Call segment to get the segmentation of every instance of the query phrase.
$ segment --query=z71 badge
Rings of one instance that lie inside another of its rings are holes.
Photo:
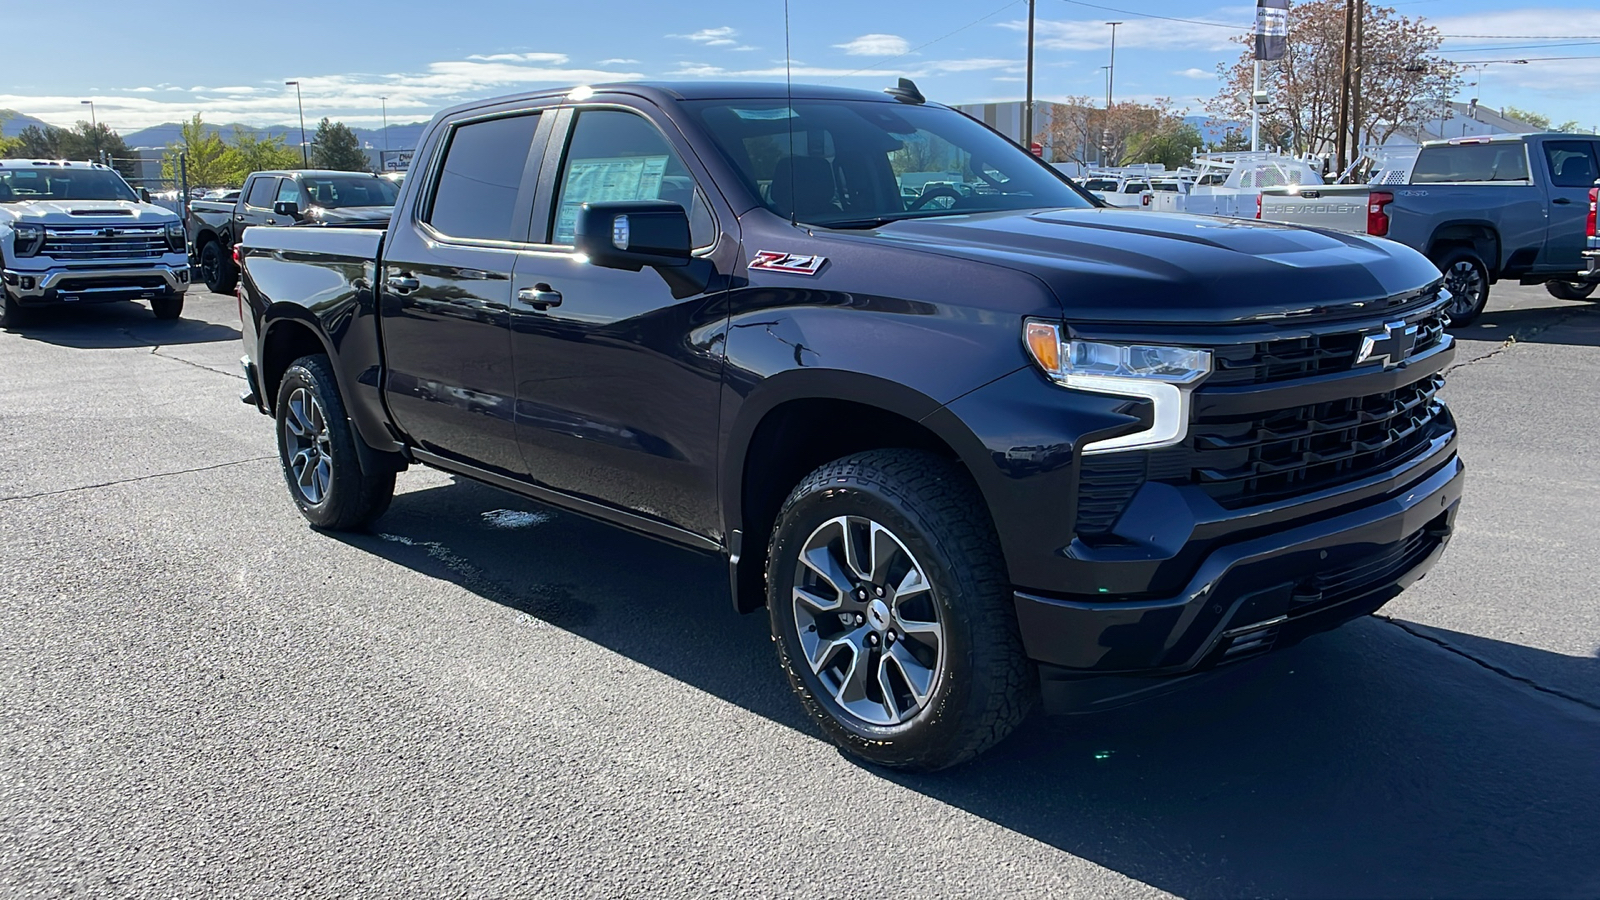
[[[814,255],[796,255],[778,251],[763,251],[756,252],[749,264],[749,269],[779,272],[809,276],[815,276],[826,261],[826,257]]]

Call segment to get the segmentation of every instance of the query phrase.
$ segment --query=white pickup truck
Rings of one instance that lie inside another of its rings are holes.
[[[176,213],[146,202],[112,169],[96,163],[54,160],[0,159],[0,327],[17,328],[31,308],[49,305],[127,300],[147,300],[157,318],[176,319],[181,313],[190,278],[183,221]]]

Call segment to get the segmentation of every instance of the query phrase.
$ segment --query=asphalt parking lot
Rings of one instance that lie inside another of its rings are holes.
[[[31,896],[511,896],[672,894],[1018,896],[1597,897],[1600,886],[1600,304],[1560,302],[1539,289],[1499,285],[1480,324],[1468,329],[1446,392],[1459,421],[1470,479],[1457,534],[1439,569],[1382,613],[1159,701],[1093,717],[1034,720],[976,764],[934,776],[885,775],[848,762],[806,724],[777,667],[763,618],[732,613],[720,564],[425,469],[402,474],[393,508],[367,535],[338,537],[310,531],[286,498],[267,420],[238,402],[238,317],[233,297],[193,296],[182,322],[159,322],[134,303],[65,311],[0,337],[0,893]]]

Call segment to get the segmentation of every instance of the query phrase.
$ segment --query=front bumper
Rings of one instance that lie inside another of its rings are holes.
[[[1160,599],[1101,603],[1051,598],[1019,591],[1014,598],[1025,649],[1041,666],[1047,704],[1059,708],[1062,695],[1073,694],[1073,682],[1085,676],[1184,676],[1261,654],[1374,611],[1420,578],[1434,565],[1449,540],[1462,491],[1465,467],[1452,452],[1445,461],[1424,478],[1387,497],[1348,512],[1213,550],[1180,593]]]
[[[53,268],[39,271],[3,270],[3,277],[8,293],[26,306],[62,302],[104,302],[134,299],[149,299],[179,295],[187,291],[190,281],[190,268],[185,265],[158,264],[131,266],[65,268]]]

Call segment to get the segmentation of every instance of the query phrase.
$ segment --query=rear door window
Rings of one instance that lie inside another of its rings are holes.
[[[245,205],[256,208],[269,209],[273,206],[274,199],[279,179],[272,177],[258,177],[251,184]]]
[[[517,199],[538,122],[537,112],[472,122],[457,126],[451,134],[425,221],[438,232],[454,238],[502,241],[511,240]]]
[[[1587,141],[1549,141],[1544,144],[1544,151],[1548,165],[1552,184],[1558,187],[1585,188],[1592,187],[1597,178],[1594,144]]]
[[[1525,181],[1530,179],[1525,145],[1519,141],[1435,146],[1422,148],[1412,173],[1411,184],[1471,182],[1492,182]]]

